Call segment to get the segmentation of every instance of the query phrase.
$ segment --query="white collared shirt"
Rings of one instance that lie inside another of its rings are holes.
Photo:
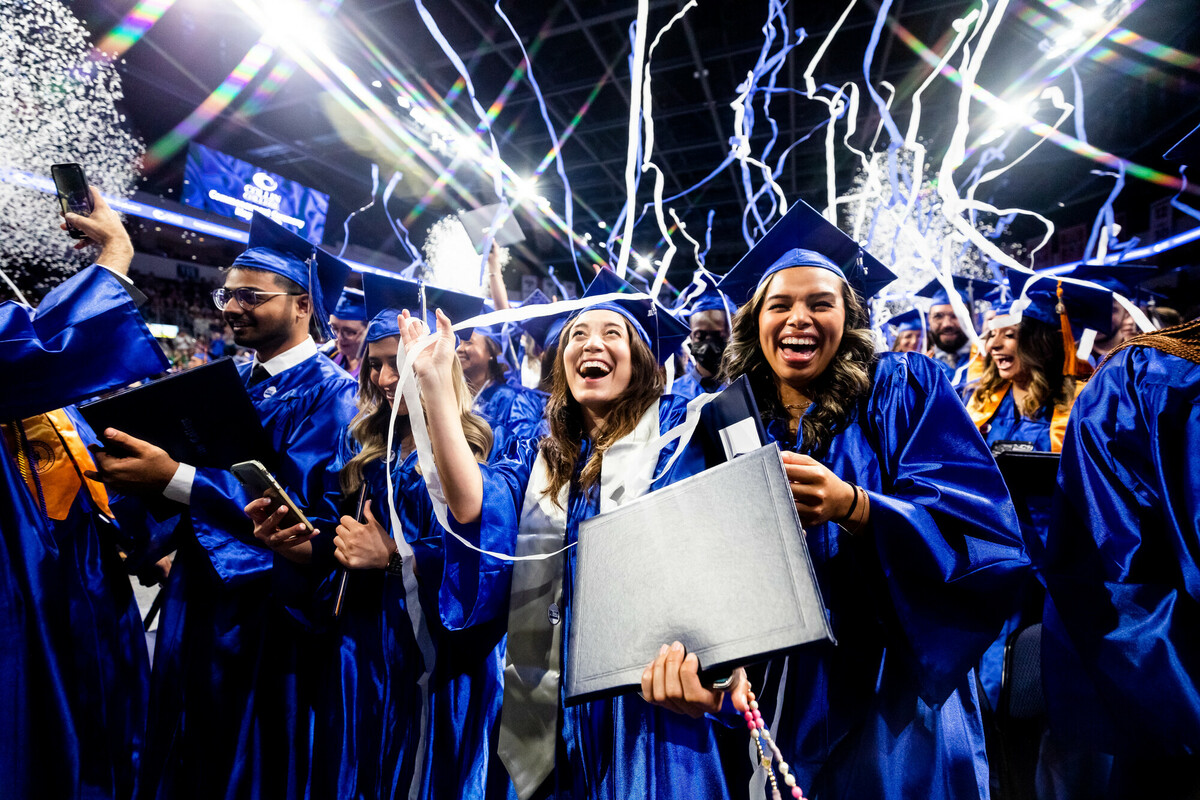
[[[312,336],[306,336],[302,342],[264,362],[260,362],[256,354],[251,370],[261,364],[272,377],[300,364],[319,353],[318,348]],[[195,468],[188,464],[180,463],[175,474],[163,492],[165,498],[188,505],[195,476]]]
[[[307,336],[304,340],[292,348],[279,354],[265,362],[260,362],[256,354],[251,370],[260,364],[273,376],[277,375],[290,368],[298,365],[319,352],[317,345],[311,336]]]

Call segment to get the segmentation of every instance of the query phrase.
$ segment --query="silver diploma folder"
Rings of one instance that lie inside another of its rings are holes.
[[[566,695],[569,704],[637,690],[645,667],[657,656],[661,645],[679,641],[700,660],[701,676],[760,661],[810,642],[833,639],[777,445],[770,444],[580,523],[566,674]]]

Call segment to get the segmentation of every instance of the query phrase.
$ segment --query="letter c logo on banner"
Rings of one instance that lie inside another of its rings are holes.
[[[252,177],[252,183],[264,192],[274,192],[278,187],[278,182],[269,175],[263,172],[257,172]]]

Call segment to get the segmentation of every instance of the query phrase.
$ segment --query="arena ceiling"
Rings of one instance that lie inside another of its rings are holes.
[[[433,165],[413,149],[382,146],[362,122],[369,102],[339,103],[319,74],[337,78],[329,64],[313,72],[300,65],[276,88],[269,85],[273,68],[288,61],[288,50],[279,47],[235,99],[197,130],[171,133],[206,103],[265,34],[236,0],[177,0],[121,58],[129,122],[147,144],[165,155],[146,172],[144,190],[176,198],[182,179],[182,144],[197,140],[332,195],[326,242],[341,240],[341,220],[371,197],[371,163],[379,163],[382,183],[395,171],[404,174],[388,207],[393,217],[408,220],[415,242],[438,217],[495,197],[491,179],[441,142],[440,148],[403,108],[398,84],[414,87],[448,118],[479,122],[455,65],[432,36],[413,0],[345,0],[318,32],[333,54],[435,157]],[[693,234],[702,233],[713,211],[709,267],[721,273],[746,251],[741,219],[748,197],[738,163],[717,169],[728,154],[736,116],[731,104],[763,49],[769,5],[762,0],[702,0],[663,36],[651,62],[655,163],[662,167],[666,196],[700,185],[671,204]],[[571,131],[560,151],[574,199],[574,230],[600,242],[624,205],[630,98],[630,27],[637,9],[634,0],[538,0],[502,4],[526,47],[556,135]],[[1172,173],[1161,153],[1200,121],[1200,59],[1200,19],[1191,0],[1135,1],[1119,26],[1135,38],[1108,38],[1074,65],[1085,102],[1085,130],[1067,122],[1068,133],[1109,154]],[[425,0],[429,12],[470,75],[479,104],[496,112],[491,128],[503,159],[519,177],[544,170],[528,194],[544,196],[558,215],[564,215],[563,184],[549,155],[553,148],[518,43],[492,5],[484,0]],[[846,6],[842,3],[792,1],[780,26],[805,36],[780,69],[769,113],[779,128],[769,162],[805,134],[816,132],[790,152],[777,178],[784,193],[822,207],[826,196],[825,106],[802,95],[804,71]],[[940,52],[951,39],[953,22],[979,4],[962,0],[896,0],[888,5],[869,75],[885,95],[894,87],[896,120],[906,125],[912,91],[932,72],[921,51]],[[1092,172],[1105,166],[1062,147],[1046,144],[989,188],[989,200],[1046,214],[1062,224],[1091,221],[1113,184]],[[1052,65],[1037,69],[1053,31],[1069,31],[1072,19],[1066,0],[1012,0],[978,81],[997,96],[1017,95],[1044,80]],[[817,86],[864,82],[864,57],[881,8],[877,0],[858,0],[812,74]],[[938,76],[923,96],[922,137],[936,160],[952,133],[960,88]],[[524,257],[543,264],[570,265],[566,245],[534,222],[535,204],[527,203],[520,215],[529,240]],[[72,5],[98,40],[136,9],[131,0],[80,0]],[[377,208],[353,221],[351,242],[402,257],[394,232]],[[1136,218],[1152,200],[1172,192],[1151,182],[1130,179],[1116,206]],[[857,134],[848,142],[861,149],[876,140],[880,116],[864,95]],[[853,185],[856,160],[842,142],[839,126],[835,176],[839,193]],[[650,215],[636,227],[633,250],[652,255],[663,248]],[[682,8],[679,0],[650,0],[649,32],[656,33]],[[750,150],[760,155],[773,135],[760,97]],[[695,265],[685,246],[669,277],[679,285]],[[1051,82],[1075,98],[1074,77],[1069,70]],[[649,177],[642,181],[638,204],[651,200]],[[454,166],[448,184],[436,164]],[[976,102],[971,114],[991,113]],[[296,21],[276,18],[285,31]]]

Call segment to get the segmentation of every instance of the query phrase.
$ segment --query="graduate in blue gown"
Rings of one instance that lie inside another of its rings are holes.
[[[517,797],[602,798],[719,798],[728,796],[710,720],[689,718],[631,695],[564,708],[560,681],[572,617],[570,589],[574,572],[574,550],[556,552],[575,540],[579,522],[617,503],[601,489],[628,471],[634,445],[654,438],[681,420],[685,406],[678,400],[660,397],[664,380],[658,364],[675,350],[687,332],[665,310],[648,300],[607,303],[583,310],[563,328],[550,403],[551,433],[540,441],[517,442],[508,457],[480,468],[470,459],[455,418],[433,413],[448,401],[449,326],[439,319],[439,341],[415,366],[429,414],[433,451],[456,531],[487,551],[549,557],[515,563],[483,554],[453,537],[446,537],[446,569],[441,588],[441,616],[450,630],[465,630],[508,618],[508,635],[497,760],[488,765],[489,774],[506,769]],[[665,701],[662,675],[687,676],[695,706],[680,700],[676,708],[716,711],[724,696],[699,687],[696,658],[664,644],[664,653],[646,696]],[[593,295],[629,285],[604,270],[588,290]],[[479,785],[464,787],[463,797],[485,797]],[[469,535],[461,526],[478,525]],[[415,336],[406,330],[406,344]]]
[[[542,392],[509,382],[505,376],[511,369],[505,357],[501,326],[476,327],[469,337],[463,337],[457,349],[457,354],[468,383],[475,393],[473,410],[487,421],[495,431],[497,452],[511,440],[541,436],[546,432],[543,417],[547,398]]]
[[[893,278],[889,271],[810,207],[799,201],[722,280],[721,288],[746,304],[735,319],[722,373],[729,381],[747,374],[769,433],[785,449],[784,462],[837,644],[813,644],[771,664],[758,696],[764,717],[805,795],[823,798],[959,798],[988,796],[988,769],[973,667],[1007,615],[1010,593],[1029,573],[1015,510],[995,463],[942,371],[922,355],[894,353],[875,354],[865,312],[855,290],[869,296]]]
[[[358,378],[365,344],[364,339],[369,319],[366,310],[362,291],[348,287],[343,290],[336,307],[329,320],[332,337],[322,350],[336,364],[344,369],[354,378]]]
[[[691,283],[681,294],[675,309],[676,314],[688,323],[690,331],[686,346],[690,355],[687,372],[673,382],[670,392],[688,402],[700,394],[720,391],[725,386],[718,377],[721,359],[730,334],[730,319],[738,307],[716,288],[717,278],[708,272],[698,272]]]
[[[167,583],[156,647],[147,751],[139,787],[140,797],[297,797],[303,792],[309,749],[309,711],[313,689],[313,636],[286,611],[275,585],[287,585],[310,557],[311,543],[295,527],[278,532],[288,558],[279,556],[254,536],[254,527],[243,510],[248,504],[263,518],[270,513],[266,501],[251,497],[228,470],[178,464],[158,447],[121,434],[109,437],[133,455],[115,453],[98,456],[108,483],[146,497],[162,494],[176,505],[180,520],[164,546],[179,549]],[[349,271],[346,266],[265,217],[254,216],[248,249],[235,260],[215,298],[239,345],[256,349],[255,360],[238,368],[279,462],[274,476],[302,509],[316,507],[329,491],[327,468],[354,413],[355,382],[318,350],[309,329],[328,335],[327,320]]]
[[[968,381],[971,362],[981,357],[972,344],[971,337],[974,333],[975,300],[983,300],[985,294],[998,288],[998,284],[982,279],[956,275],[952,279],[955,296],[964,304],[969,316],[963,320],[954,309],[950,294],[940,279],[934,279],[916,292],[917,296],[932,298],[928,313],[928,348],[925,352],[941,367],[956,390],[961,390]],[[968,335],[967,328],[973,329]]]
[[[343,440],[338,459],[331,465],[338,491],[329,497],[330,508],[343,507],[347,515],[319,523],[337,532],[325,544],[314,540],[314,565],[329,571],[318,589],[313,621],[330,629],[320,659],[322,671],[313,710],[313,755],[307,792],[308,797],[405,798],[415,783],[422,797],[456,797],[465,775],[457,755],[459,741],[476,735],[474,728],[487,722],[461,714],[470,704],[471,677],[454,667],[462,657],[460,641],[442,647],[443,634],[437,614],[437,592],[442,569],[442,534],[417,465],[405,402],[398,392],[397,352],[400,348],[399,309],[419,308],[420,285],[415,282],[368,274],[363,282],[372,319],[367,334],[367,354],[360,380],[358,414]],[[401,535],[413,550],[420,582],[418,609],[410,606],[388,504],[387,470],[389,463]],[[485,458],[491,447],[490,429],[469,410],[470,394],[460,370],[455,370],[462,424],[477,458]],[[434,300],[459,320],[476,314],[480,298],[439,291]],[[418,634],[447,657],[428,680],[431,703],[418,683],[436,664],[427,663]],[[393,453],[387,457],[387,431],[393,403],[399,403]],[[363,522],[355,519],[355,497],[365,488],[369,500]],[[343,604],[334,616],[343,569],[349,570]],[[427,617],[424,635],[413,625],[413,613]]]
[[[96,441],[87,425],[68,404],[166,370],[167,360],[136,309],[140,294],[125,277],[133,251],[118,217],[96,193],[91,217],[70,216],[72,223],[103,248],[95,263],[50,291],[35,310],[12,301],[0,304],[0,353],[12,379],[0,395],[0,455],[6,488],[0,499],[0,627],[4,640],[0,669],[0,797],[131,797],[143,740],[149,667],[140,617],[116,549],[118,539],[104,487],[87,476],[95,467],[87,447]]]
[[[1149,792],[1165,797],[1200,797],[1200,575],[1200,469],[1200,324],[1194,322],[1137,337],[1111,353],[1079,395],[1069,422],[1059,472],[1060,503],[1051,529],[1043,575],[1047,588],[1042,647],[1044,681],[1052,737],[1060,754],[1068,757],[1100,753],[1111,755],[1111,774],[1088,765],[1083,788],[1058,785],[1056,796],[1123,798]]]

